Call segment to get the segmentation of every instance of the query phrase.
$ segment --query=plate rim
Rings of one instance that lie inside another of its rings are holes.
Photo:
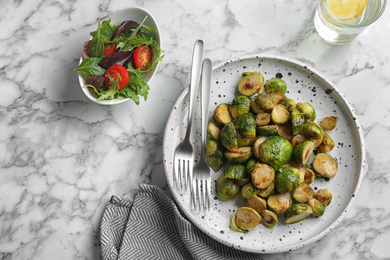
[[[359,191],[366,173],[366,152],[364,140],[364,133],[357,117],[355,111],[350,103],[333,82],[326,78],[323,74],[307,64],[296,59],[294,59],[277,55],[263,54],[252,54],[231,58],[212,67],[212,72],[231,63],[241,61],[252,59],[269,59],[288,62],[298,66],[303,69],[310,71],[315,74],[328,84],[328,86],[337,93],[347,107],[350,115],[353,119],[353,123],[354,127],[357,132],[360,145],[360,161],[361,161],[358,178],[355,187],[352,191],[353,195],[342,212],[328,227],[318,234],[309,239],[293,245],[286,245],[285,247],[264,252],[257,250],[253,250],[241,247],[233,247],[236,249],[242,251],[261,254],[272,254],[286,252],[298,249],[307,246],[320,239],[339,226],[352,207],[356,199],[358,191]],[[175,202],[183,213],[183,216],[201,231],[208,235],[211,238],[227,246],[231,246],[234,245],[218,237],[204,228],[202,225],[195,221],[187,211],[178,200],[178,196],[168,180],[168,171],[169,171],[166,159],[168,155],[164,151],[168,141],[167,134],[169,130],[170,119],[178,106],[188,92],[188,86],[181,93],[175,102],[168,117],[165,128],[163,142],[163,155],[164,173],[170,190]]]

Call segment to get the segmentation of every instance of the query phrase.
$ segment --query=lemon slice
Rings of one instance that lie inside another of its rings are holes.
[[[325,2],[330,12],[338,19],[342,21],[349,20],[355,18],[361,14],[365,8],[366,4],[366,0],[325,0]]]

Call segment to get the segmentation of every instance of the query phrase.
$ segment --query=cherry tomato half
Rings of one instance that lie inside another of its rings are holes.
[[[104,51],[103,56],[106,56],[115,52],[116,48],[116,43],[114,42],[112,43],[104,43]]]
[[[104,81],[107,87],[110,88],[111,88],[111,84],[109,76],[115,80],[117,80],[119,74],[120,78],[119,83],[119,89],[121,89],[126,86],[129,80],[129,74],[127,70],[124,66],[117,64],[110,66],[106,71],[104,75]]]
[[[134,53],[134,60],[135,66],[141,70],[145,70],[149,69],[152,64],[153,56],[153,54],[151,48],[147,46],[140,46],[138,47],[137,47]]]

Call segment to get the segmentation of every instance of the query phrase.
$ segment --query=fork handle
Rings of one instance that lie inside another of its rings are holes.
[[[201,160],[203,160],[205,156],[205,150],[207,135],[207,128],[208,110],[210,95],[211,74],[212,70],[212,63],[210,59],[206,58],[203,62],[202,67],[202,71],[201,104],[201,133],[202,143],[201,156],[202,156]]]
[[[191,71],[190,80],[190,84],[189,88],[190,92],[190,97],[188,113],[188,120],[187,131],[186,135],[189,136],[192,123],[193,110],[200,80],[201,70],[203,55],[204,44],[203,40],[199,39],[195,42],[193,53]]]

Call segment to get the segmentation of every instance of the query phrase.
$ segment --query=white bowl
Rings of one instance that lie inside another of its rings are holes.
[[[133,8],[128,8],[120,11],[116,13],[112,16],[104,20],[111,18],[111,23],[117,25],[121,24],[124,20],[131,20],[136,22],[141,23],[146,16],[148,16],[144,24],[153,27],[157,29],[157,33],[159,38],[159,46],[161,49],[161,37],[158,26],[153,16],[147,11],[141,8],[137,7],[131,7]],[[80,86],[85,95],[92,101],[99,104],[104,105],[113,105],[122,103],[130,100],[129,98],[119,97],[115,99],[111,100],[102,100],[98,101],[95,97],[93,97],[88,88],[84,87],[85,83],[85,79],[79,74],[79,80]],[[158,63],[155,69],[151,70],[145,75],[144,80],[147,84],[150,82],[158,69],[159,63]],[[80,58],[80,63],[82,62],[82,58]]]

